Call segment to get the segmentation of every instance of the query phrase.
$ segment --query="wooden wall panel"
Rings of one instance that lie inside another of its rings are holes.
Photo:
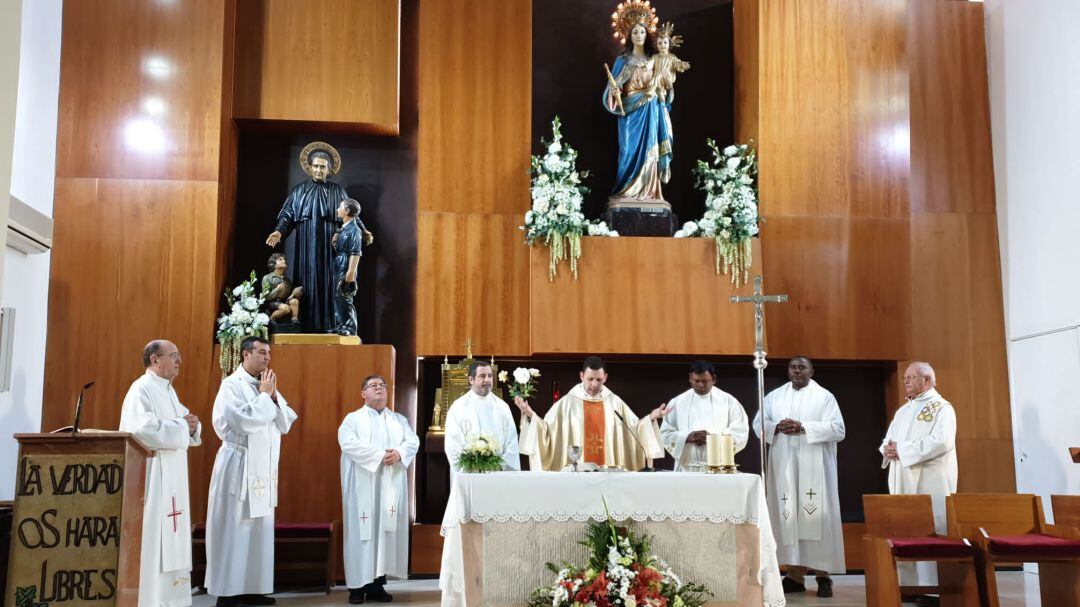
[[[909,55],[911,63],[911,208],[917,212],[996,213],[988,93],[988,83],[982,6],[970,3],[933,0],[909,0]]]
[[[471,339],[476,353],[519,356],[529,354],[529,252],[517,230],[522,218],[517,215],[434,213],[419,214],[418,241],[421,253],[418,257],[417,322],[418,354],[432,356],[465,354],[465,339]]]
[[[123,0],[108,3],[70,2],[64,6],[54,219],[42,426],[45,431],[70,423],[75,394],[84,382],[96,381],[83,420],[84,427],[116,429],[123,397],[132,381],[143,373],[141,350],[150,339],[167,338],[176,342],[183,356],[182,371],[175,385],[184,403],[207,423],[219,375],[212,339],[221,292],[218,249],[219,183],[222,111],[223,51],[228,3],[169,3]],[[192,488],[209,483],[209,466],[196,452],[190,459]]]
[[[733,7],[735,50],[735,91],[736,137],[739,142],[757,141],[759,137],[760,55],[760,6],[758,0],[734,0]]]
[[[1013,461],[1011,413],[997,235],[996,215],[983,213],[917,214],[912,219],[912,351],[915,358],[928,361],[935,367],[939,391],[955,405],[958,421],[958,457],[970,466],[960,468],[960,489],[968,491],[1012,491],[1015,485]],[[985,448],[992,443],[998,443],[993,449]]]
[[[906,18],[904,0],[829,0],[825,2],[762,0],[758,4],[759,48],[760,194],[763,217],[763,256],[768,292],[788,292],[792,303],[772,307],[768,315],[770,354],[784,356],[799,354],[838,359],[904,359],[909,348],[908,193]]]
[[[989,125],[989,110],[982,5],[973,3],[909,0],[909,54],[911,65],[912,329],[912,357],[930,361],[937,373],[938,388],[956,407],[958,419],[957,447],[960,466],[959,485],[960,491],[1012,491],[1015,487],[1011,420],[1002,290]]]
[[[761,200],[764,215],[805,216],[903,217],[908,211],[907,72],[905,53],[906,0],[759,0],[759,43]]]
[[[236,118],[398,125],[399,75],[400,0],[238,0]]]
[[[216,2],[147,2],[140,0],[119,0],[108,2],[68,2],[64,4],[56,173],[58,177],[98,177],[144,179],[215,180],[218,174],[223,6]]]
[[[910,226],[907,218],[884,219],[829,217],[797,217],[773,216],[763,227],[767,293],[788,293],[790,303],[767,306],[769,353],[775,356],[793,356],[801,354],[819,358],[884,360],[905,358],[909,348],[909,267],[907,254]]]
[[[583,238],[578,280],[574,281],[565,265],[554,282],[548,280],[549,253],[545,247],[531,249],[530,293],[531,345],[534,353],[613,354],[749,354],[754,350],[753,307],[748,304],[730,304],[729,297],[734,294],[752,295],[752,286],[733,287],[728,276],[714,273],[714,243],[709,239],[605,238]],[[750,275],[760,271],[760,263],[755,263]]]
[[[464,354],[464,340],[471,337],[479,352],[501,355],[528,355],[528,252],[518,228],[529,205],[529,176],[531,85],[532,1],[474,0],[420,0],[420,97],[418,179],[418,245],[417,342],[420,355]]]
[[[420,0],[420,130],[418,167],[419,183],[419,210],[464,213],[522,213],[529,209],[529,163],[531,111],[532,0]],[[421,241],[421,257],[426,243]]]

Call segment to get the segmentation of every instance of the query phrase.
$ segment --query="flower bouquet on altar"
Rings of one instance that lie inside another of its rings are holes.
[[[480,473],[498,471],[502,470],[503,461],[501,444],[491,435],[486,433],[467,434],[465,445],[456,462],[458,467],[462,472],[473,473]]]
[[[524,399],[530,398],[536,391],[536,380],[540,375],[539,369],[519,367],[512,372],[512,377],[513,381],[510,381],[511,375],[504,370],[499,372],[498,377],[499,381],[507,385],[508,392],[511,398],[520,397]]]
[[[581,569],[564,562],[561,568],[549,562],[547,566],[557,577],[551,585],[534,588],[528,603],[528,607],[578,607],[585,606],[608,607],[700,607],[712,594],[701,583],[682,583],[666,563],[650,552],[650,537],[617,530],[609,515],[605,522],[589,522],[585,539],[579,543],[591,550],[587,567]]]

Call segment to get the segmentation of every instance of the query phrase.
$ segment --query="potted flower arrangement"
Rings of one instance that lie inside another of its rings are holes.
[[[676,232],[675,237],[705,237],[714,239],[716,246],[716,273],[731,274],[731,282],[737,286],[747,282],[752,261],[752,240],[759,232],[756,153],[752,145],[742,144],[730,145],[721,151],[711,138],[707,143],[712,152],[711,162],[699,160],[694,170],[696,178],[695,185],[706,194],[704,216],[698,220],[686,222],[682,228]]]
[[[550,248],[549,280],[556,279],[558,263],[568,259],[573,277],[577,277],[578,260],[581,255],[581,235],[618,237],[618,233],[612,230],[601,220],[586,221],[582,209],[583,196],[589,191],[581,182],[589,175],[587,171],[579,173],[576,167],[577,151],[562,142],[560,118],[555,117],[552,123],[553,137],[550,142],[542,139],[547,152],[542,156],[531,156],[531,208],[525,215],[524,224],[519,228],[525,232],[527,245],[542,243]]]
[[[241,362],[241,354],[240,349],[243,339],[249,336],[257,336],[267,340],[268,334],[269,316],[261,311],[267,293],[256,290],[257,278],[253,270],[249,278],[225,294],[228,311],[218,318],[216,338],[221,347],[219,363],[223,376],[231,374]]]

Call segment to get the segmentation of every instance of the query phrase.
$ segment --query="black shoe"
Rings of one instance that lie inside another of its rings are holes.
[[[833,583],[831,579],[827,577],[818,576],[816,577],[817,587],[817,591],[816,596],[824,598],[829,598],[833,596]]]
[[[270,606],[276,604],[276,600],[271,596],[258,594],[247,594],[245,595],[241,595],[240,602],[249,606]]]
[[[930,595],[919,595],[915,597],[915,604],[919,607],[938,607],[940,603],[940,600],[938,596]]]
[[[216,603],[216,607],[239,607],[241,604],[241,596],[237,595],[233,596],[226,596],[218,597]]]
[[[365,597],[368,602],[379,602],[388,603],[393,601],[393,597],[388,593],[385,590],[382,586],[378,585],[366,590]]]
[[[351,604],[363,604],[365,601],[365,592],[361,587],[356,589],[349,589],[349,597],[348,602]]]
[[[783,577],[782,584],[783,590],[785,594],[792,593],[798,593],[805,592],[806,590],[805,584],[797,582],[787,577]]]

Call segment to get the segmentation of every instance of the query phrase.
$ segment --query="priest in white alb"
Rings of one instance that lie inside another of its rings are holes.
[[[955,410],[936,390],[936,377],[933,368],[927,362],[913,362],[906,368],[903,378],[904,390],[909,401],[897,410],[879,449],[883,457],[882,468],[888,468],[888,486],[891,494],[927,494],[931,496],[937,534],[946,534],[946,496],[957,491],[958,471],[955,441],[957,424]],[[911,563],[902,563],[898,566],[901,585],[936,585],[937,577],[935,563],[918,562],[914,568]]]
[[[156,454],[147,464],[138,597],[138,607],[186,607],[191,605],[191,523],[189,498],[187,449],[201,444],[201,423],[179,400],[171,382],[179,375],[182,362],[177,346],[167,340],[154,340],[145,346],[142,358],[146,373],[132,383],[123,401],[119,429],[131,433]]]
[[[213,426],[222,443],[215,460],[210,484],[206,530],[206,587],[208,594],[218,597],[217,607],[272,605],[274,558],[274,513],[278,500],[278,470],[281,436],[289,431],[297,416],[277,389],[277,376],[270,367],[270,346],[263,338],[249,337],[243,340],[241,347],[242,361],[234,373],[222,381],[214,404]]]
[[[838,403],[833,394],[812,379],[814,368],[810,358],[799,356],[790,360],[788,367],[789,382],[769,393],[764,400],[764,439],[769,448],[768,503],[779,563],[788,565],[783,584],[785,592],[805,592],[805,577],[808,571],[815,572],[818,597],[833,597],[831,573],[844,573],[846,568],[837,476],[837,444],[845,438],[846,428]],[[755,433],[761,438],[761,418],[758,412],[753,423]]]
[[[408,576],[409,523],[407,470],[419,449],[419,440],[406,417],[387,408],[388,388],[384,379],[376,374],[364,379],[362,387],[364,406],[346,416],[338,431],[338,441],[341,448],[341,481],[344,521],[344,563],[350,603],[389,602],[394,599],[384,588],[387,578],[404,579]]]
[[[689,380],[691,388],[671,400],[667,405],[670,411],[665,417],[660,429],[664,447],[675,461],[674,470],[705,471],[707,467],[706,443],[708,434],[719,434],[726,433],[732,436],[736,453],[745,448],[749,433],[748,419],[744,408],[735,397],[715,387],[716,374],[713,365],[704,361],[696,361],[690,365]]]
[[[529,456],[530,470],[562,471],[570,462],[568,451],[570,446],[578,446],[582,452],[580,461],[601,466],[615,466],[634,471],[651,466],[651,460],[663,456],[657,420],[661,419],[669,410],[663,406],[656,408],[645,419],[639,419],[624,401],[605,386],[608,376],[603,359],[591,355],[584,362],[579,376],[582,381],[555,403],[543,417],[536,415],[526,400],[516,396],[515,403],[522,412],[520,428],[520,452]]]
[[[515,423],[509,405],[492,393],[495,379],[491,362],[475,361],[470,366],[468,371],[469,391],[452,403],[447,413],[445,425],[444,448],[450,467],[452,484],[459,471],[457,461],[469,437],[483,433],[491,436],[502,448],[503,470],[520,470],[520,461]]]

